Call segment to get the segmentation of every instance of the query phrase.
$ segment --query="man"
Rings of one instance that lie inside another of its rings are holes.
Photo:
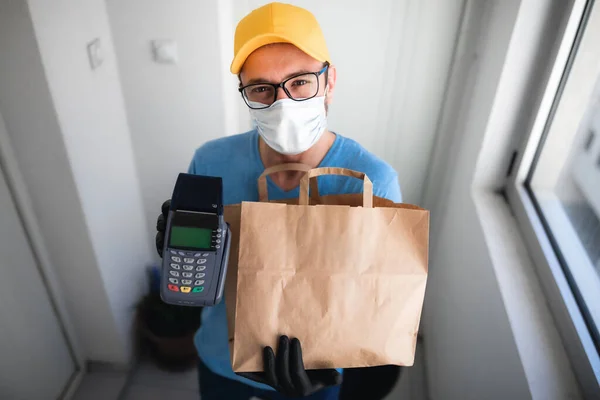
[[[332,65],[322,32],[314,16],[306,10],[286,4],[271,3],[253,11],[238,23],[235,35],[234,56],[230,71],[239,76],[239,90],[249,110],[255,129],[249,132],[208,142],[197,150],[189,168],[189,173],[223,177],[224,204],[235,204],[244,201],[258,201],[257,180],[265,168],[284,163],[302,163],[314,167],[342,167],[365,172],[372,181],[375,195],[401,203],[401,195],[396,171],[355,142],[327,129],[327,110],[332,101],[336,86],[336,67]],[[341,375],[337,370],[304,371],[300,341],[282,335],[276,354],[270,347],[264,348],[264,372],[252,374],[234,374],[230,363],[225,303],[203,310],[201,327],[194,338],[200,359],[199,370],[201,399],[206,400],[279,399],[304,396],[308,399],[330,400],[339,398]],[[370,380],[391,370],[379,369],[353,369],[345,372],[342,398],[382,398],[397,378],[397,369],[393,369],[387,383],[377,383]],[[269,199],[296,198],[302,172],[280,172],[268,177]],[[325,176],[318,179],[320,194],[356,193],[363,189],[360,181],[345,177]],[[163,251],[164,217],[160,216],[157,249]],[[377,385],[365,393],[359,382]],[[364,376],[371,374],[370,378],[357,379]]]

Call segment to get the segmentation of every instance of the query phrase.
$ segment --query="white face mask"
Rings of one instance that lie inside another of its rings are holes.
[[[302,101],[297,101],[287,98],[276,101],[267,109],[250,109],[251,118],[259,133],[269,147],[281,154],[288,155],[297,155],[307,150],[317,142],[325,131],[327,126],[327,121],[325,107],[325,96],[321,96]],[[258,107],[261,103],[255,103]]]

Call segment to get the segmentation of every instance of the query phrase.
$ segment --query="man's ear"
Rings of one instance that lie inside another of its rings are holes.
[[[335,66],[331,64],[328,68],[327,73],[327,88],[326,105],[330,105],[333,99],[333,97],[335,89],[337,77],[337,71]]]

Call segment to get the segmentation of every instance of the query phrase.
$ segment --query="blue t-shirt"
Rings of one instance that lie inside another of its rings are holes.
[[[222,177],[223,181],[223,201],[225,205],[241,203],[243,201],[258,201],[257,179],[265,169],[259,154],[258,143],[259,135],[255,130],[243,134],[221,138],[206,143],[197,150],[189,168],[189,173]],[[402,200],[397,174],[392,167],[369,152],[353,140],[336,134],[334,143],[320,164],[319,167],[341,167],[363,172],[368,176],[373,183],[374,195],[386,198],[398,203]],[[240,377],[233,372],[230,360],[225,301],[215,306],[205,308],[202,313],[202,324],[195,336],[195,343],[198,353],[204,364],[216,374],[263,389],[273,389],[268,386]],[[362,181],[353,178],[336,176],[322,176],[317,178],[320,195],[355,193],[362,193]],[[269,199],[298,198],[299,188],[285,192],[275,185],[271,179],[267,178]]]

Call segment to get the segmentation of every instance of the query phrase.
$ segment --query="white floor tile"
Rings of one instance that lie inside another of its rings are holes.
[[[198,391],[187,390],[163,387],[153,387],[149,386],[132,384],[128,389],[124,400],[163,400],[167,399],[186,400],[199,400],[199,395]]]
[[[197,369],[195,368],[188,371],[175,373],[162,370],[150,361],[146,360],[142,360],[135,370],[132,376],[131,383],[133,385],[141,385],[153,387],[160,387],[173,388],[193,391],[198,393],[198,376]]]
[[[82,381],[73,398],[73,400],[117,400],[126,383],[127,377],[127,373],[107,372],[94,372],[86,374]]]

